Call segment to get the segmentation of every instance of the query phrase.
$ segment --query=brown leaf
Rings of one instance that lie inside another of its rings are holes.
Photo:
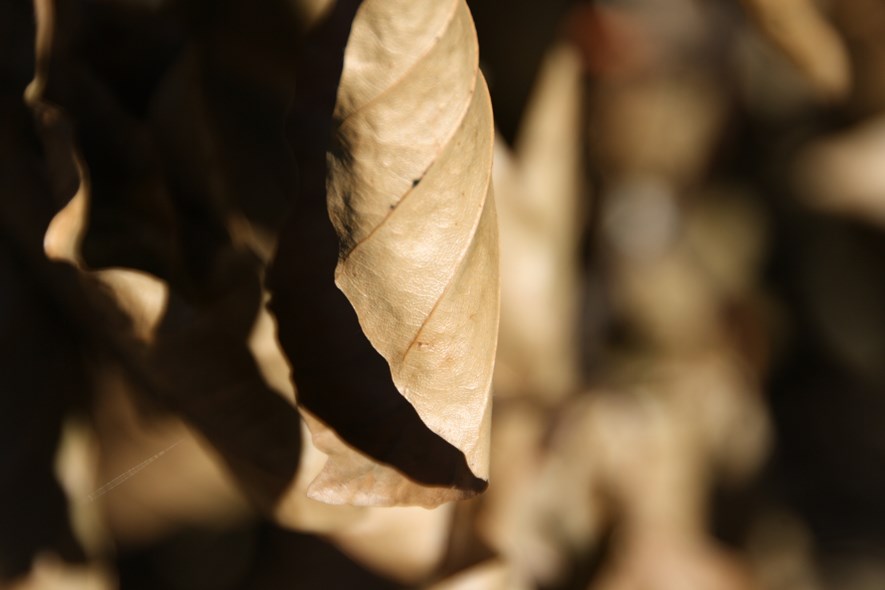
[[[448,504],[429,510],[419,507],[372,507],[366,509],[365,517],[334,533],[331,538],[337,547],[353,559],[390,579],[412,586],[428,578],[439,566],[445,552],[454,505]]]
[[[131,266],[166,278],[168,285],[118,269],[82,275],[87,309],[78,311],[104,320],[99,346],[126,369],[135,390],[178,412],[217,449],[249,498],[269,512],[293,479],[300,452],[300,419],[292,407],[266,384],[246,343],[262,301],[257,260],[233,243],[225,227],[230,204],[219,180],[207,107],[213,86],[202,87],[199,68],[209,69],[216,84],[226,73],[222,56],[207,66],[193,44],[184,48],[181,15],[169,10],[143,14],[138,7],[45,2],[42,26],[57,25],[48,54],[48,78],[40,80],[44,93],[31,92],[38,109],[44,100],[58,100],[70,114],[83,155],[81,192],[53,221],[44,241],[48,255],[70,261]],[[110,56],[96,50],[95,33],[106,33],[121,54]],[[256,82],[255,94],[272,93],[281,123],[285,88],[270,90]],[[81,256],[78,237],[84,225],[84,214],[89,215]],[[136,83],[126,65],[141,71],[142,79]],[[277,145],[283,142],[282,124],[276,125]],[[162,308],[165,312],[159,330],[155,323]],[[95,277],[106,289],[97,294]],[[262,115],[274,116],[269,108]]]
[[[3,239],[0,243],[0,354],[0,373],[3,379],[0,400],[0,467],[5,483],[0,494],[0,582],[26,572],[37,552],[54,549],[69,559],[80,555],[69,524],[66,498],[53,473],[53,461],[64,416],[87,392],[87,376],[81,364],[78,339],[51,301],[41,291],[41,286],[26,273]]]
[[[190,305],[171,292],[165,315],[157,331],[157,337],[150,350],[150,366],[157,376],[157,384],[165,402],[181,414],[216,448],[243,488],[262,509],[271,510],[290,483],[297,469],[300,452],[300,421],[291,405],[267,385],[247,344],[261,298],[260,285],[248,261],[241,260],[230,267],[234,282],[222,298],[202,306]]]
[[[813,142],[800,153],[795,165],[795,182],[802,196],[811,205],[830,212],[861,218],[880,225],[885,225],[885,173],[880,165],[885,154],[885,119],[878,117],[867,119],[863,124],[839,134],[827,136]]]
[[[384,3],[366,2],[354,22],[337,97],[334,137],[329,157],[328,210],[321,178],[316,178],[317,150],[303,142],[295,145],[303,171],[302,198],[282,239],[271,279],[281,341],[291,361],[300,402],[314,428],[315,444],[331,458],[308,492],[316,498],[335,503],[435,505],[484,490],[488,458],[489,390],[496,339],[498,301],[497,231],[490,187],[492,124],[487,91],[477,68],[477,46],[469,13],[462,1],[439,4]],[[295,115],[297,130],[304,134],[332,113],[315,103],[328,101],[331,82],[323,89],[314,84],[314,96],[301,96]],[[334,63],[314,66],[327,69],[316,76],[335,78]]]
[[[41,555],[35,562],[32,572],[26,577],[6,588],[6,590],[107,590],[117,587],[113,580],[113,576],[106,567],[98,563],[73,566],[65,563],[50,555]]]
[[[295,167],[282,125],[294,88],[295,63],[302,38],[299,20],[284,0],[256,4],[240,0],[224,3],[211,11],[172,2],[156,9],[120,3],[60,2],[45,0],[38,5],[43,43],[40,48],[38,78],[29,90],[29,100],[37,106],[58,105],[71,120],[90,199],[88,230],[82,239],[83,259],[93,267],[128,267],[146,271],[164,279],[188,297],[216,296],[225,279],[217,274],[229,254],[231,238],[227,226],[231,215],[238,211],[263,226],[277,228],[289,206],[295,186]]]
[[[169,193],[164,184],[160,158],[147,122],[150,98],[185,41],[182,32],[165,11],[148,14],[109,3],[57,2],[50,0],[39,3],[37,13],[41,39],[38,75],[28,94],[32,104],[49,103],[60,106],[73,123],[76,144],[82,154],[87,183],[92,200],[89,210],[89,230],[83,241],[84,257],[95,266],[127,266],[149,271],[165,278],[181,270],[177,268],[180,245],[174,222],[175,215]],[[98,47],[98,39],[105,39],[110,49]]]
[[[335,114],[337,126],[329,164],[329,209],[342,246],[335,280],[356,310],[367,337],[388,362],[397,387],[431,429],[463,452],[474,475],[486,477],[490,379],[495,349],[498,308],[497,231],[491,188],[492,124],[489,97],[478,68],[475,33],[465,2],[453,2],[431,8],[369,1],[358,15],[347,53]],[[420,56],[416,62],[398,57],[403,53]],[[439,82],[448,76],[444,94]]]
[[[813,0],[743,0],[744,5],[765,36],[785,54],[797,67],[823,100],[837,100],[843,98],[851,89],[851,73],[848,52],[842,39],[838,32],[821,13]]]
[[[140,272],[123,269],[80,271],[76,287],[84,292],[72,302],[75,314],[101,323],[102,330],[94,330],[97,349],[125,370],[124,385],[111,388],[110,397],[125,398],[128,392],[137,393],[142,406],[162,406],[180,414],[216,451],[242,490],[258,508],[287,520],[279,505],[295,477],[301,451],[300,419],[289,401],[268,385],[250,345],[263,295],[259,284],[257,263],[249,252],[231,252],[219,275],[227,280],[223,293],[212,301],[187,302],[181,294],[156,278]],[[82,191],[49,223],[44,242],[48,253],[74,264],[80,261],[73,237],[81,231],[89,199]],[[137,407],[131,409],[131,425],[123,439],[105,433],[101,443],[134,447],[130,440],[141,428],[159,422],[140,415]],[[169,503],[155,493],[150,502],[166,511]],[[192,433],[184,430],[179,439],[194,442]],[[167,516],[159,527],[181,523]],[[185,496],[171,511],[173,515],[187,503]],[[126,452],[116,448],[112,455],[126,459]],[[144,528],[152,535],[158,522]],[[130,527],[131,519],[124,518],[122,528]],[[165,423],[179,425],[175,419],[166,417]],[[214,478],[196,477],[202,483]],[[134,448],[136,455],[146,449]],[[163,441],[147,441],[161,446]]]
[[[495,376],[495,395],[520,393],[532,395],[549,402],[559,400],[575,388],[579,372],[577,351],[579,246],[581,223],[580,199],[584,194],[581,178],[582,148],[581,144],[582,106],[581,64],[577,52],[569,46],[559,45],[548,52],[520,129],[519,141],[514,157],[501,141],[496,144],[495,183],[501,231],[502,300],[500,341]]]
[[[46,158],[32,116],[21,97],[33,71],[34,31],[30,6],[22,1],[0,5],[0,143],[0,270],[0,470],[4,477],[0,493],[0,585],[28,571],[37,553],[51,550],[70,560],[84,557],[68,521],[69,513],[65,495],[53,472],[53,462],[64,416],[81,405],[88,394],[89,381],[82,355],[83,342],[46,288],[47,283],[71,285],[69,270],[46,260],[42,255],[42,233],[53,213],[52,184]]]
[[[95,481],[88,491],[72,500],[99,507],[108,534],[116,547],[126,547],[151,542],[174,533],[186,526],[227,526],[252,514],[244,496],[233,477],[222,468],[222,463],[194,431],[173,414],[141,411],[143,404],[121,372],[106,370],[96,380],[96,395],[93,423],[99,448]]]

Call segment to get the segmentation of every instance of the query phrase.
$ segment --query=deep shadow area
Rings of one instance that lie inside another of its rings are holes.
[[[303,84],[296,95],[288,129],[302,176],[298,198],[283,232],[267,283],[272,293],[271,307],[279,322],[279,339],[290,362],[300,404],[335,430],[346,442],[376,460],[392,466],[419,483],[481,491],[487,483],[472,474],[462,453],[426,427],[417,413],[394,386],[387,363],[364,336],[352,306],[334,283],[334,270],[338,260],[339,242],[326,210],[325,159],[332,127],[332,115],[350,26],[360,2],[339,2],[324,24],[317,28],[313,42],[307,41],[300,73]]]

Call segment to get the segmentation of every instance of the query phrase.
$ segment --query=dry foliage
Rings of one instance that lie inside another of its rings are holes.
[[[296,206],[294,235],[280,247],[271,282],[283,345],[292,360],[300,405],[307,411],[316,444],[331,459],[307,492],[312,497],[334,503],[435,505],[483,490],[487,476],[491,373],[494,360],[498,314],[497,227],[491,189],[492,118],[488,95],[479,71],[476,38],[469,13],[464,2],[422,4],[369,1],[357,12],[347,47],[334,111],[327,184],[328,212],[339,243],[334,282],[348,300],[332,293],[342,309],[331,316],[329,298],[318,299],[314,285],[328,277],[328,266],[320,266],[311,245],[319,241],[306,225],[323,226],[326,209]],[[355,332],[361,328],[371,346],[350,349],[341,330]],[[360,322],[341,323],[351,304]],[[321,205],[323,195],[303,195]],[[447,78],[446,93],[440,93],[439,80]]]
[[[341,588],[612,590],[872,590],[885,586],[881,422],[885,417],[885,312],[884,168],[885,12],[874,0],[579,1],[493,3],[486,0],[10,0],[0,7],[0,399],[0,588],[91,590]]]

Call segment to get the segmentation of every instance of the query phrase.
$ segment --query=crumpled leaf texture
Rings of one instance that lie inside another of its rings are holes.
[[[304,87],[293,108],[293,145],[303,172],[298,201],[281,240],[268,279],[281,344],[291,365],[300,408],[312,432],[314,443],[329,459],[308,488],[309,497],[334,504],[432,506],[474,495],[487,487],[490,386],[495,353],[499,303],[497,226],[490,185],[493,127],[488,92],[478,70],[477,44],[471,18],[463,0],[442,3],[364,2],[356,10],[327,55],[338,54],[337,60],[311,61],[306,68],[328,89]]]
[[[473,475],[487,479],[491,381],[498,319],[498,234],[490,181],[493,126],[489,96],[478,66],[478,48],[472,20],[465,2],[366,1],[355,19],[346,54],[334,117],[336,124],[329,158],[328,197],[330,216],[339,236],[341,251],[334,278],[353,306],[368,340],[389,363],[394,383],[430,429],[464,453]]]

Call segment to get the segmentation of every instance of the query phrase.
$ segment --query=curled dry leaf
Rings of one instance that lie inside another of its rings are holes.
[[[357,13],[345,55],[333,118],[333,135],[328,162],[328,201],[321,186],[305,177],[301,199],[282,240],[270,279],[282,344],[291,362],[299,399],[318,448],[331,457],[309,490],[310,496],[332,503],[433,505],[472,495],[486,488],[490,395],[498,315],[498,252],[496,219],[490,184],[493,130],[489,96],[479,71],[474,26],[463,0],[443,3],[366,2]]]
[[[369,2],[358,16],[347,53],[335,116],[338,123],[330,162],[329,206],[342,248],[335,281],[350,300],[370,341],[389,363],[395,384],[431,429],[465,453],[470,470],[479,477],[486,477],[490,379],[495,349],[498,308],[497,228],[491,190],[492,120],[488,94],[477,68],[477,44],[467,4],[455,1],[438,6]],[[420,55],[418,62],[402,59],[402,55]],[[444,89],[439,82],[452,74]]]
[[[813,0],[742,0],[745,6],[762,31],[798,68],[823,100],[837,100],[843,98],[850,91],[851,73],[848,53],[843,40],[838,32],[821,13]]]

